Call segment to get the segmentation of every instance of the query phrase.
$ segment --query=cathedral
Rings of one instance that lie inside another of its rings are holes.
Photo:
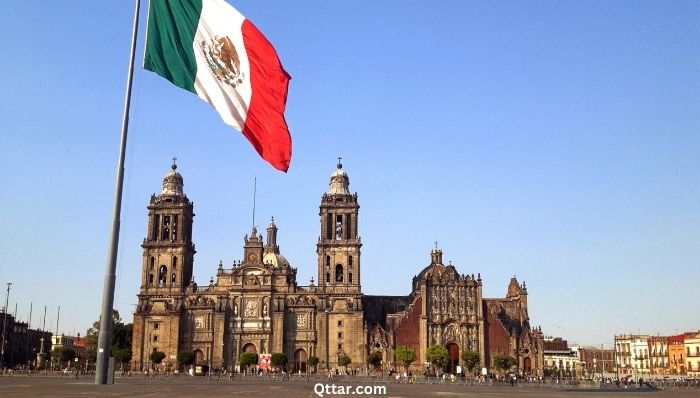
[[[243,260],[227,265],[219,263],[215,278],[206,285],[198,285],[193,278],[195,246],[192,240],[193,205],[183,190],[183,178],[174,163],[165,176],[161,193],[151,196],[148,212],[147,234],[144,240],[141,282],[133,324],[132,370],[143,370],[150,367],[150,353],[156,350],[167,354],[162,365],[173,370],[177,365],[177,352],[194,351],[196,363],[233,372],[242,352],[286,353],[290,370],[305,372],[309,357],[318,357],[318,370],[338,369],[338,358],[346,354],[352,361],[348,368],[365,370],[367,357],[373,352],[381,355],[383,369],[401,368],[393,352],[397,346],[411,346],[417,355],[413,371],[425,371],[427,347],[436,344],[444,346],[450,355],[445,371],[455,373],[461,364],[461,354],[466,350],[476,351],[481,359],[479,369],[495,372],[494,355],[507,355],[516,359],[515,371],[524,375],[541,375],[543,364],[543,335],[540,329],[530,327],[527,302],[527,287],[512,277],[504,298],[483,298],[481,274],[460,274],[452,263],[444,264],[441,251],[437,246],[431,250],[429,264],[414,276],[409,294],[405,296],[364,295],[361,288],[362,266],[358,194],[350,192],[348,175],[340,162],[331,175],[327,191],[322,194],[319,208],[320,232],[317,245],[317,276],[306,286],[297,284],[297,269],[281,254],[277,239],[278,229],[273,218],[265,230],[265,237],[254,228],[243,239]]]

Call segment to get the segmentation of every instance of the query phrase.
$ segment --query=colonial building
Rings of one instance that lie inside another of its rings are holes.
[[[590,346],[586,347],[580,347],[577,349],[579,361],[580,361],[585,375],[589,377],[604,376],[608,376],[615,371],[614,361],[615,357],[615,351],[612,349],[605,349],[601,347]]]
[[[133,326],[133,368],[141,370],[150,366],[150,353],[155,350],[165,352],[165,367],[175,366],[178,351],[194,351],[197,363],[233,370],[242,352],[272,353],[279,352],[287,355],[292,369],[305,371],[309,356],[319,357],[319,369],[336,369],[341,354],[352,358],[351,368],[364,368],[367,356],[374,351],[381,354],[384,368],[398,367],[393,350],[400,345],[412,346],[417,353],[416,370],[424,366],[427,347],[434,344],[445,345],[451,358],[445,370],[455,372],[465,349],[480,353],[481,367],[490,368],[493,354],[509,355],[516,359],[516,370],[524,374],[541,374],[543,359],[543,339],[541,330],[530,328],[527,301],[527,287],[512,277],[505,298],[483,298],[481,275],[460,274],[452,263],[444,264],[441,250],[436,246],[431,253],[430,263],[414,277],[410,294],[406,296],[364,296],[361,290],[362,266],[358,195],[349,191],[349,178],[339,162],[331,176],[328,190],[322,196],[319,210],[320,232],[317,245],[317,279],[304,286],[297,284],[297,271],[281,253],[277,238],[278,229],[273,218],[266,229],[266,240],[255,228],[243,238],[243,259],[225,267],[220,262],[215,279],[202,287],[192,280],[195,246],[192,240],[193,205],[183,190],[183,179],[175,164],[165,176],[161,193],[150,197],[147,233],[142,245],[143,253],[141,284]]]
[[[687,371],[687,375],[695,377],[700,376],[700,330],[695,332],[686,333],[684,339],[684,344],[686,349]]]
[[[668,336],[651,336],[648,341],[651,371],[653,375],[665,375],[669,373]]]
[[[624,335],[615,335],[616,363],[616,368],[624,375],[632,375],[636,377],[648,377],[651,373],[651,364],[648,345],[649,335]]]
[[[0,309],[0,344],[2,344],[2,336],[6,337],[3,359],[0,368],[11,368],[20,369],[29,368],[33,369],[38,368],[43,368],[45,356],[51,351],[51,346],[52,334],[49,332],[30,328],[28,323],[17,321],[13,315]],[[5,332],[3,329],[3,325],[7,328]]]
[[[571,377],[580,376],[577,372],[580,372],[581,368],[579,357],[576,351],[570,348],[567,341],[559,337],[549,337],[544,339],[544,368],[545,376]]]
[[[700,375],[700,331],[695,332],[686,332],[679,335],[668,336],[668,361],[670,374],[687,375],[695,376]]]

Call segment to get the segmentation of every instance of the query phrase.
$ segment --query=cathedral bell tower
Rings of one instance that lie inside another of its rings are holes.
[[[194,213],[192,203],[183,192],[183,179],[180,173],[176,171],[175,157],[171,169],[163,178],[163,188],[160,194],[151,196],[150,203],[148,207],[148,225],[147,236],[142,243],[143,255],[141,293],[168,292],[172,293],[183,292],[185,287],[189,284],[192,278],[193,257],[196,252],[191,238]]]
[[[349,188],[349,179],[347,174],[342,168],[339,157],[337,168],[331,175],[328,192],[324,193],[321,200],[320,211],[321,234],[317,243],[318,265],[318,285],[326,291],[339,291],[361,292],[360,277],[361,264],[360,257],[361,240],[358,234],[358,220],[359,206],[356,193],[350,195]]]

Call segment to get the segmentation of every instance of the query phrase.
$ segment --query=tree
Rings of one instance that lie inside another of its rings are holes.
[[[347,355],[345,354],[341,354],[338,358],[338,365],[341,366],[346,367],[352,362],[351,358]]]
[[[124,324],[121,319],[118,311],[115,308],[112,313],[111,344],[111,355],[116,357],[116,351],[123,349],[131,349],[132,343],[132,324]],[[100,320],[98,319],[86,333],[86,356],[89,361],[94,362],[96,361],[96,357],[99,333],[100,331]]]
[[[449,361],[449,354],[446,348],[438,344],[436,344],[429,347],[426,352],[426,360],[433,365],[434,369],[443,367],[447,365]]]
[[[122,348],[117,350],[114,354],[115,357],[115,361],[121,365],[121,366],[123,370],[124,365],[129,363],[131,360],[132,356],[132,352],[130,348]]]
[[[76,357],[76,353],[72,350],[67,347],[63,346],[64,347],[55,347],[53,350],[52,356],[58,360],[59,367],[62,367],[62,363],[66,363],[67,368],[71,361]]]
[[[395,353],[397,359],[404,364],[406,372],[410,366],[417,358],[415,350],[409,346],[400,346],[396,348]]]
[[[195,362],[196,358],[194,352],[190,351],[182,351],[177,353],[177,362],[183,366],[187,367],[191,365]]]
[[[239,360],[239,364],[247,370],[250,366],[258,363],[258,355],[257,353],[249,352],[245,352],[240,354]]]
[[[465,350],[462,354],[462,360],[465,367],[469,372],[469,373],[473,373],[473,371],[478,365],[480,361],[480,356],[478,352],[471,350]]]
[[[279,368],[286,368],[287,362],[288,364],[288,359],[286,355],[282,353],[273,353],[271,356],[271,364],[276,367]]]
[[[371,365],[376,369],[380,368],[382,360],[383,359],[381,354],[375,351],[370,354],[367,358],[367,363]]]
[[[514,357],[503,355],[498,354],[493,356],[493,361],[494,365],[504,373],[508,370],[515,365],[516,361]]]
[[[159,365],[166,356],[165,352],[159,351],[158,351],[154,349],[150,356],[151,361],[157,366],[158,365]]]
[[[51,364],[53,368],[54,360],[58,362],[58,366],[59,368],[61,367],[60,358],[60,348],[55,346],[48,356],[51,360]]]
[[[319,358],[315,356],[310,356],[307,361],[308,366],[313,367],[315,371],[316,370],[316,366],[319,362]]]

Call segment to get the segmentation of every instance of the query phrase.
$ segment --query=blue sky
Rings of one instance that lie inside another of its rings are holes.
[[[671,333],[700,328],[700,306],[694,305],[700,268],[700,3],[688,1],[485,2],[445,1],[430,3],[411,1],[295,2],[240,1],[230,2],[259,27],[275,46],[291,78],[286,114],[294,142],[290,173],[282,174],[263,162],[239,133],[224,125],[217,114],[197,97],[138,67],[134,79],[115,305],[129,322],[140,283],[141,243],[146,231],[146,207],[175,155],[194,206],[195,277],[201,284],[215,274],[219,259],[228,265],[242,256],[242,238],[251,229],[253,178],[257,178],[257,225],[262,229],[274,215],[282,252],[299,271],[299,284],[306,284],[315,271],[315,243],[319,233],[318,204],[340,155],[361,203],[362,290],[369,294],[408,294],[412,277],[426,265],[435,240],[461,273],[482,273],[485,297],[502,297],[513,274],[528,284],[531,324],[543,326],[543,332],[583,344],[610,344],[615,333]],[[57,306],[61,305],[60,333],[84,332],[99,315],[106,259],[133,10],[132,1],[95,2],[10,1],[3,7],[0,69],[1,165],[0,204],[0,282],[13,281],[9,307],[26,321],[32,301],[34,326],[48,305],[47,327],[55,328]],[[141,64],[147,5],[143,2],[136,64]]]

